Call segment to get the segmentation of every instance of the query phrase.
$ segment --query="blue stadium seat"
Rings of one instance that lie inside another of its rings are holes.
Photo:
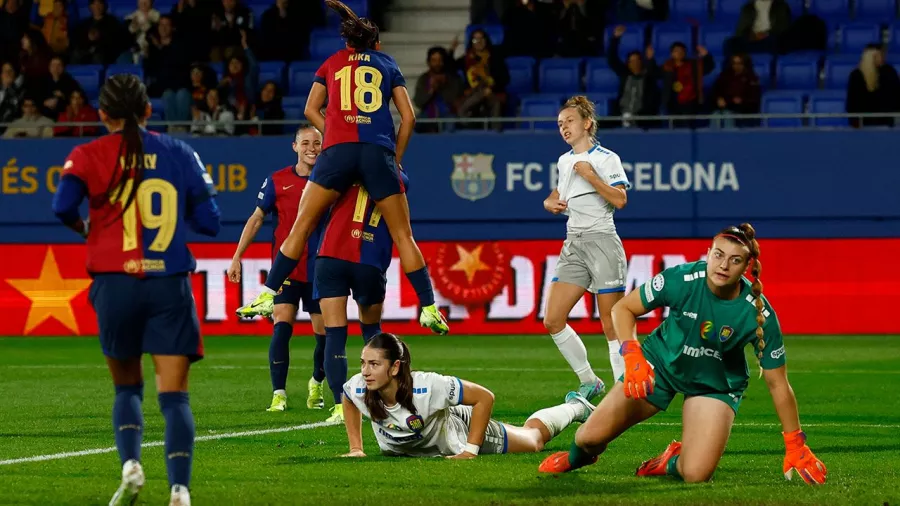
[[[889,51],[893,51],[896,52],[900,51],[900,22],[896,22],[888,29],[890,30],[889,35],[890,42],[889,47]]]
[[[702,21],[709,21],[709,5],[708,0],[670,0],[670,15],[669,19],[676,20],[681,20],[690,18]]]
[[[275,81],[279,88],[279,90],[284,90],[284,75],[285,63],[280,61],[259,62],[259,76],[258,80],[260,87],[268,81]]]
[[[787,0],[791,13],[792,19],[796,19],[805,13],[805,0]]]
[[[261,30],[263,14],[273,5],[269,4],[262,3],[260,4],[252,3],[247,6],[251,11],[253,18],[254,28],[257,32]]]
[[[285,120],[293,120],[298,123],[307,121],[304,115],[304,106],[295,106],[293,105],[289,106],[283,103],[283,107],[285,114]],[[296,124],[284,124],[284,133],[290,134],[294,132],[298,125]],[[305,105],[306,97],[302,97]],[[285,97],[286,100],[289,97]]]
[[[803,93],[796,91],[791,92],[781,91],[765,93],[762,98],[762,112],[769,114],[803,114]],[[764,120],[764,126],[775,127],[797,127],[802,126],[802,118],[774,118]]]
[[[840,26],[841,40],[841,51],[845,53],[850,53],[859,54],[869,43],[881,43],[881,29],[879,25],[875,23],[848,23]]]
[[[897,7],[894,0],[856,0],[855,5],[855,14],[854,18],[858,20],[867,20],[879,22],[895,19],[897,14]]]
[[[523,57],[511,57],[506,59],[506,63],[508,68],[510,79],[509,83],[507,87],[507,91],[514,94],[520,94],[533,93],[535,85],[534,68],[536,64],[536,60],[532,57],[525,56]]]
[[[345,41],[337,34],[332,30],[317,29],[312,32],[310,36],[310,44],[309,51],[311,60],[323,61],[339,50],[346,47]]]
[[[804,89],[817,89],[818,73],[817,63],[806,58],[789,56],[778,59],[776,66],[776,84],[779,89],[791,90]]]
[[[824,67],[825,74],[824,85],[825,89],[844,90],[847,88],[850,74],[858,65],[859,57],[856,55],[831,55],[826,61]]]
[[[112,64],[106,67],[105,78],[107,79],[113,75],[122,74],[132,74],[138,76],[142,81],[144,78],[144,73],[142,65]]]
[[[688,56],[693,53],[692,44],[691,26],[684,24],[659,24],[654,27],[651,38],[653,46],[656,52],[656,57],[662,61],[666,59],[670,52],[670,46],[677,41],[686,44]]]
[[[477,29],[483,30],[489,37],[493,45],[499,45],[503,44],[505,31],[503,25],[497,24],[489,24],[471,25],[471,24],[466,27],[465,40],[460,43],[464,46],[467,46],[471,40],[473,32]]]
[[[742,8],[746,1],[747,0],[714,0],[713,6],[714,14],[714,19],[718,22],[735,23],[739,17]]]
[[[157,115],[161,118],[164,118],[164,107],[163,102],[161,98],[151,98],[150,103],[153,113],[153,115]]]
[[[308,95],[316,72],[321,65],[316,62],[292,62],[288,69],[288,95]]]
[[[589,92],[616,92],[620,84],[620,80],[618,76],[609,66],[605,58],[594,58],[587,60],[585,78],[586,84],[585,89]]]
[[[574,93],[582,90],[581,75],[582,59],[578,58],[553,58],[541,61],[539,68],[539,82],[538,87],[540,92],[544,93],[548,92],[553,93]]]
[[[609,116],[611,115],[612,105],[617,98],[617,93],[586,93],[587,98],[595,104],[596,114],[598,117]]]
[[[809,108],[809,112],[815,114],[824,114],[828,113],[837,114],[841,114],[846,113],[846,94],[844,91],[832,90],[815,90],[810,95]],[[813,124],[818,127],[848,127],[848,119],[845,117],[841,118],[835,117],[825,118],[813,118]]]
[[[727,39],[733,36],[734,30],[734,26],[723,24],[710,24],[699,27],[698,39],[701,45],[705,46],[709,52],[715,56],[720,55],[724,53],[724,44]],[[720,57],[716,59],[717,64],[722,61]]]
[[[772,63],[774,58],[769,54],[750,54],[754,70],[759,78],[761,87],[764,91],[772,85]]]
[[[623,58],[629,53],[633,51],[638,51],[643,54],[645,47],[645,36],[646,24],[635,23],[633,24],[625,24],[626,28],[626,32],[622,36],[620,40],[619,52],[619,56]],[[608,26],[604,33],[604,38],[605,47],[608,47],[610,39],[611,39],[616,26]]]
[[[826,21],[833,21],[842,22],[850,18],[849,0],[810,0],[809,12],[821,18]]]
[[[522,97],[520,116],[528,118],[537,117],[556,118],[559,112],[563,97],[551,94],[541,94]],[[557,129],[556,121],[538,121],[534,123],[534,129]],[[522,122],[520,126],[527,129],[531,128],[531,122]]]
[[[88,99],[96,98],[99,94],[101,75],[104,69],[102,65],[91,64],[89,65],[70,65],[66,67],[66,71],[77,81],[85,93]]]

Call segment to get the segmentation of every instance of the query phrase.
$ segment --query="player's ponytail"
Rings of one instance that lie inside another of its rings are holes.
[[[585,96],[581,95],[574,96],[567,100],[561,109],[574,108],[579,113],[580,117],[584,120],[590,119],[591,123],[588,132],[592,140],[596,141],[596,136],[598,128],[596,117],[596,111],[594,103]]]
[[[339,0],[325,0],[326,6],[338,13],[342,19],[340,30],[340,34],[351,48],[358,50],[376,49],[376,44],[379,40],[379,31],[376,25],[367,18],[359,18],[349,7]]]
[[[99,99],[100,108],[111,121],[123,121],[120,144],[115,163],[121,165],[120,177],[111,179],[108,194],[111,202],[119,201],[127,190],[128,192],[122,206],[122,213],[134,202],[137,187],[143,179],[144,161],[144,147],[140,124],[144,118],[149,101],[145,86],[137,76],[130,74],[120,74],[109,77],[103,87]]]
[[[379,333],[373,337],[366,346],[371,349],[381,350],[390,367],[399,362],[398,373],[393,377],[397,382],[396,402],[413,414],[418,414],[413,401],[413,380],[411,372],[411,357],[407,345],[396,335],[389,333]],[[372,420],[377,421],[386,419],[388,415],[379,391],[366,390],[364,400]]]
[[[751,289],[757,314],[756,319],[757,326],[756,333],[756,348],[755,352],[760,370],[760,375],[762,375],[761,361],[765,347],[764,330],[765,318],[764,314],[765,306],[762,298],[763,284],[760,278],[761,272],[760,251],[759,244],[755,237],[755,230],[750,223],[744,223],[739,226],[726,228],[719,234],[729,239],[736,240],[748,248],[750,253],[751,271],[752,280]]]

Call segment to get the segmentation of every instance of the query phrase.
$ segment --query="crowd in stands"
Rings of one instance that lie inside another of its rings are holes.
[[[596,102],[600,115],[621,117],[614,127],[696,126],[695,120],[659,122],[652,117],[716,114],[711,126],[752,126],[760,123],[735,114],[825,112],[900,113],[900,82],[888,49],[900,51],[900,27],[895,0],[787,0],[472,0],[472,22],[464,36],[427,51],[428,71],[410,86],[420,118],[554,117],[565,96],[585,92]],[[132,72],[143,77],[154,106],[153,119],[179,123],[168,130],[203,135],[278,135],[291,126],[252,123],[261,120],[302,120],[302,110],[315,69],[327,55],[343,45],[321,1],[314,0],[207,0],[0,0],[0,123],[12,124],[0,130],[4,137],[95,136],[101,129],[80,123],[98,122],[96,98],[104,75]],[[390,0],[347,0],[353,8],[384,26],[384,11]],[[894,117],[851,119],[852,126],[894,125]],[[814,119],[816,125],[847,126],[847,119]],[[448,125],[423,122],[417,128],[423,132],[445,130]],[[769,120],[768,125],[800,126],[802,119]],[[486,125],[499,130],[511,125],[494,119]],[[553,129],[553,121],[537,125]]]

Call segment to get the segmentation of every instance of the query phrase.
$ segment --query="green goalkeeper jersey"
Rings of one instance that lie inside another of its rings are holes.
[[[741,294],[733,300],[723,300],[714,295],[707,284],[706,276],[707,262],[699,261],[666,269],[640,287],[640,296],[645,309],[669,307],[669,312],[663,323],[646,338],[642,346],[647,360],[654,366],[655,374],[662,377],[677,391],[686,395],[743,392],[749,382],[749,369],[744,350],[748,344],[753,346],[753,354],[757,354],[757,311],[749,279],[741,278]],[[765,369],[774,369],[784,365],[786,360],[782,334],[775,312],[763,295],[764,309],[764,347],[760,365]]]

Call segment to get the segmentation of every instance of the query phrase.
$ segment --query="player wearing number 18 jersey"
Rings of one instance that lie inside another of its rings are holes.
[[[189,275],[197,265],[186,244],[188,226],[203,235],[216,236],[221,225],[211,180],[197,154],[183,142],[161,135],[150,134],[140,127],[152,113],[144,84],[134,75],[119,74],[109,78],[100,92],[100,115],[111,134],[75,148],[65,162],[64,171],[53,202],[54,212],[64,223],[87,237],[87,268],[93,279],[89,297],[97,316],[101,345],[116,389],[112,415],[116,444],[122,464],[122,482],[110,505],[132,505],[145,480],[140,460],[143,419],[141,405],[143,398],[142,353],[153,355],[159,404],[165,420],[165,454],[171,493],[170,505],[188,506],[195,428],[187,391],[189,364],[203,357],[203,348]],[[82,220],[77,209],[86,196],[89,200],[89,221]]]
[[[774,310],[762,294],[760,251],[753,227],[746,223],[738,227],[727,227],[714,238],[705,261],[689,263],[665,270],[618,302],[612,312],[615,329],[622,342],[622,353],[626,367],[622,379],[599,404],[595,412],[577,433],[570,452],[560,452],[547,458],[539,467],[542,472],[566,472],[592,463],[616,437],[634,425],[666,409],[676,394],[683,393],[683,442],[674,442],[659,456],[643,463],[636,471],[637,476],[670,476],[690,482],[708,481],[713,475],[726,446],[737,411],[749,382],[749,371],[744,351],[747,344],[753,347],[781,422],[786,449],[783,467],[784,476],[790,480],[795,470],[806,483],[825,483],[827,470],[806,445],[806,436],[801,430],[796,399],[787,378],[785,349],[779,323]],[[668,317],[641,344],[631,336],[635,336],[636,318],[660,307],[669,307]],[[753,278],[752,282],[742,276],[749,267]]]
[[[439,334],[446,334],[450,329],[435,305],[432,285],[424,259],[413,238],[405,189],[400,176],[400,164],[413,131],[415,116],[404,79],[393,58],[379,51],[380,45],[378,28],[367,19],[357,17],[347,6],[336,0],[326,0],[326,4],[342,16],[341,34],[346,40],[347,47],[330,56],[317,72],[305,109],[306,118],[325,135],[323,148],[301,200],[298,215],[290,234],[281,247],[266,281],[265,290],[250,304],[239,309],[241,316],[270,315],[272,310],[274,294],[294,267],[307,240],[326,209],[354,184],[360,182],[375,202],[399,251],[401,265],[418,296],[421,308],[420,324]],[[399,132],[395,135],[390,106],[392,100],[401,116]],[[320,112],[327,100],[327,115]]]

